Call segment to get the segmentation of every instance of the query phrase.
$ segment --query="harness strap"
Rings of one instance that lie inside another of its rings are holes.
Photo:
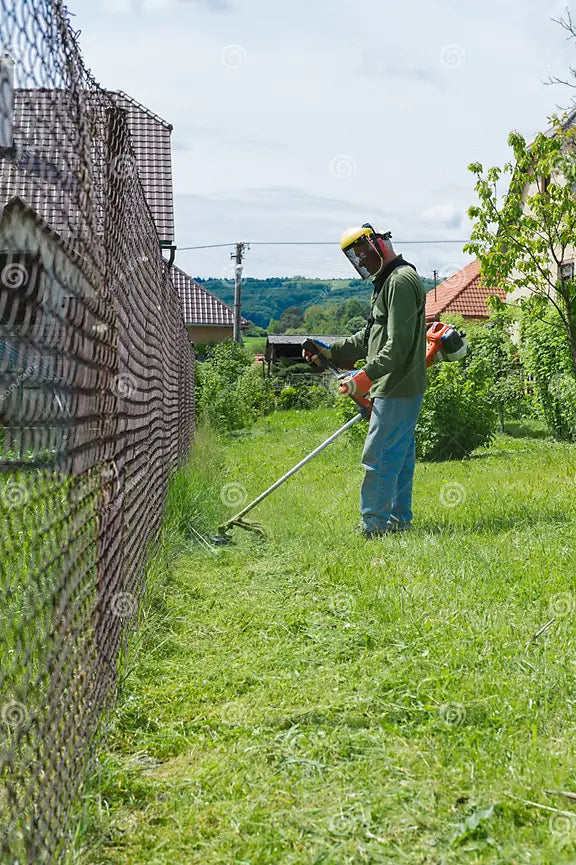
[[[375,305],[385,283],[389,276],[398,268],[402,266],[409,266],[416,272],[416,267],[408,261],[405,261],[400,254],[388,264],[377,278],[377,283],[374,284],[374,292],[372,300],[370,316],[368,320],[364,335],[364,344],[365,354],[368,350],[368,346],[371,330],[375,322],[373,311]]]

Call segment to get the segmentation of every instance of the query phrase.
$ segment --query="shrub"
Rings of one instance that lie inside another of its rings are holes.
[[[335,399],[335,395],[323,386],[315,383],[311,385],[306,381],[296,386],[290,385],[283,387],[277,398],[277,406],[281,409],[287,409],[298,408],[309,409],[323,407],[327,407],[334,404]]]
[[[520,341],[522,358],[534,388],[533,408],[545,422],[550,433],[559,440],[576,441],[576,377],[573,367],[570,349],[567,338],[556,311],[549,310],[543,315],[536,317],[537,310],[532,309],[530,304],[525,304],[521,320]]]
[[[467,333],[470,346],[470,356],[464,365],[468,366],[478,359],[484,360],[485,385],[491,400],[497,408],[501,431],[504,431],[505,418],[516,419],[530,415],[530,403],[527,392],[525,371],[518,354],[518,347],[512,340],[511,331],[515,321],[509,313],[503,311],[494,313],[489,321],[483,324],[468,326]]]
[[[485,361],[477,359],[466,368],[459,363],[443,363],[430,369],[428,373],[429,382],[416,430],[416,446],[418,458],[429,461],[462,458],[471,454],[476,448],[488,444],[493,438],[497,420],[497,413],[486,386],[487,371]]]
[[[428,370],[428,385],[416,430],[416,450],[419,459],[430,461],[467,457],[475,449],[491,442],[497,422],[497,413],[487,387],[489,379],[487,364],[483,358],[475,358],[466,367],[463,362],[441,363]],[[339,399],[337,414],[342,424],[357,414],[357,408],[350,398]],[[361,421],[348,432],[349,440],[357,442],[364,439],[367,431],[367,424]]]
[[[334,406],[337,398],[334,390],[328,389],[322,385],[314,384],[308,389],[309,408],[316,408]]]
[[[248,427],[259,417],[274,409],[274,394],[269,380],[263,377],[260,369],[252,364],[252,357],[243,347],[233,342],[227,342],[210,347],[207,358],[204,362],[197,365],[196,386],[197,405],[201,416],[205,418],[217,429],[229,431]]]
[[[281,390],[277,400],[279,408],[284,409],[288,409],[295,408],[298,404],[298,400],[299,396],[298,391],[295,387],[287,386]]]
[[[466,359],[460,362],[466,368],[481,358],[483,366],[477,370],[476,377],[480,369],[484,377],[484,384],[498,411],[501,432],[504,431],[505,418],[516,419],[529,415],[531,410],[530,401],[527,391],[526,374],[518,352],[518,347],[512,339],[512,332],[518,320],[517,312],[502,303],[498,304],[494,303],[491,317],[487,322],[477,323],[468,322],[460,316],[450,315],[443,317],[443,321],[465,330],[469,342],[470,352]]]

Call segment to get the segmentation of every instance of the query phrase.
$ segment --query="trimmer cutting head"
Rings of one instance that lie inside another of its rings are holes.
[[[235,526],[264,537],[264,530],[260,524],[247,522],[241,519],[234,519],[218,527],[218,534],[210,538],[211,542],[217,546],[224,546],[233,544],[234,540],[229,534],[232,528]]]
[[[210,543],[215,546],[226,546],[230,545],[234,543],[233,538],[223,532],[217,535],[211,536],[209,538]]]

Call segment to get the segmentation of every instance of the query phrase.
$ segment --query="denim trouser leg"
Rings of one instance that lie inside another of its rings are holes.
[[[398,477],[396,493],[393,501],[390,515],[391,519],[401,524],[410,523],[412,519],[412,508],[411,510],[413,481],[416,455],[415,452],[415,438],[413,433],[404,462]]]
[[[369,531],[384,531],[391,515],[404,519],[406,514],[411,514],[412,479],[414,470],[414,431],[424,395],[412,397],[390,397],[374,399],[370,423],[362,458],[365,475],[361,490],[361,504],[362,526]]]

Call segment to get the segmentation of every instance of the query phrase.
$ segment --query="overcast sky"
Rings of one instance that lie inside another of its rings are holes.
[[[428,277],[434,268],[448,275],[470,260],[458,245],[403,245],[403,241],[466,239],[470,230],[466,210],[474,200],[473,177],[466,168],[471,161],[500,165],[508,158],[507,135],[514,128],[528,137],[547,125],[547,116],[571,98],[568,90],[544,85],[549,75],[565,76],[576,61],[576,49],[553,19],[562,16],[567,3],[542,0],[365,0],[361,4],[346,0],[88,0],[69,0],[87,64],[104,87],[123,90],[172,123],[177,246],[181,247],[241,241],[338,241],[346,226],[367,221],[392,232],[397,248]],[[338,246],[252,247],[246,257],[246,275],[355,276]],[[229,275],[229,249],[179,251],[176,262],[194,276]]]

